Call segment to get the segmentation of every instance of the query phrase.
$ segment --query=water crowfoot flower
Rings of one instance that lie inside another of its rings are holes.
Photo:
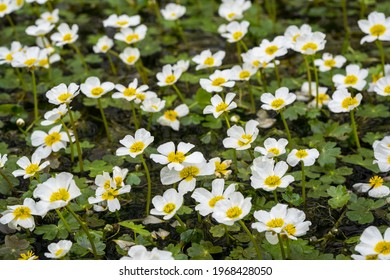
[[[120,32],[115,34],[114,39],[125,42],[125,43],[129,44],[133,44],[138,42],[144,39],[146,35],[147,29],[146,25],[140,24],[142,25],[140,25],[133,29],[128,27],[124,28],[121,28]]]
[[[30,230],[30,231],[34,230],[35,226],[33,215],[37,215],[41,216],[44,215],[38,208],[34,200],[30,198],[25,198],[22,205],[7,206],[7,211],[2,212],[2,216],[0,219],[0,223],[4,224],[8,224],[9,228],[18,230],[22,229],[19,227],[22,227]]]
[[[128,252],[128,256],[125,256],[120,259],[123,260],[174,260],[174,259],[171,252],[163,250],[159,250],[158,248],[154,248],[150,251],[149,251],[142,245],[135,245],[130,248]]]
[[[235,93],[228,93],[226,96],[225,101],[218,95],[217,94],[213,96],[210,101],[212,105],[208,105],[204,108],[203,113],[204,114],[213,114],[214,118],[218,118],[221,115],[237,107],[237,105],[233,100],[236,95]]]
[[[384,179],[378,176],[375,176],[370,178],[369,183],[358,183],[351,186],[359,192],[368,192],[369,197],[380,198],[385,197],[389,195],[390,194],[390,190],[388,186],[384,185],[383,186]]]
[[[378,141],[378,140],[373,143],[373,147],[375,160],[373,162],[374,164],[378,164],[378,166],[381,172],[386,172],[390,170],[390,136],[386,136],[385,138],[380,141]]]
[[[168,220],[172,218],[183,204],[183,194],[182,194],[174,189],[168,189],[163,193],[163,197],[159,195],[154,197],[152,201],[154,208],[149,211],[153,215],[162,215],[164,220]]]
[[[191,60],[197,64],[195,70],[199,70],[214,67],[218,67],[222,65],[222,60],[224,59],[225,55],[225,51],[217,51],[216,53],[212,54],[209,48],[206,50],[202,51],[200,54],[193,57]]]
[[[277,140],[273,138],[267,138],[264,142],[264,148],[262,147],[255,147],[255,151],[260,153],[265,156],[269,158],[277,157],[285,153],[286,153],[286,147],[288,144],[288,140],[283,138]]]
[[[233,148],[237,150],[245,150],[250,148],[252,143],[255,141],[258,135],[259,131],[257,127],[259,123],[254,120],[250,120],[245,124],[245,129],[236,125],[233,126],[227,130],[228,138],[223,139],[223,144],[225,148]]]
[[[57,243],[52,243],[48,245],[48,247],[49,253],[44,253],[45,257],[52,259],[59,259],[65,256],[70,250],[72,246],[72,242],[68,240],[62,240]]]
[[[16,170],[11,173],[16,177],[21,176],[25,179],[32,177],[38,176],[38,174],[37,173],[47,167],[50,163],[51,162],[47,161],[40,163],[42,159],[40,153],[34,152],[31,158],[31,161],[25,156],[21,158],[17,161],[17,165],[23,169]]]
[[[178,131],[179,131],[180,125],[179,118],[183,117],[189,114],[189,107],[185,104],[181,104],[174,109],[172,110],[166,110],[162,116],[157,119],[157,121],[160,125],[164,126],[168,126],[172,128],[173,130]]]
[[[356,260],[360,260],[364,259],[369,260],[390,260],[390,228],[387,228],[383,237],[382,235],[377,227],[371,226],[364,230],[360,238],[360,243],[354,249],[362,255],[358,255],[354,254],[351,257]]]
[[[124,28],[131,26],[136,26],[140,24],[141,20],[140,16],[138,15],[133,16],[129,16],[125,14],[119,15],[113,14],[103,21],[103,26],[105,27]]]
[[[225,86],[226,87],[231,88],[236,84],[234,83],[232,75],[231,70],[217,70],[212,74],[210,75],[208,79],[202,78],[200,80],[200,84],[202,88],[208,92],[221,92]]]
[[[238,21],[235,21],[231,22],[222,29],[221,30],[221,36],[227,39],[228,42],[231,43],[237,42],[241,40],[246,34],[248,31],[249,23],[248,21],[236,22]]]
[[[51,128],[48,133],[41,131],[34,131],[31,136],[31,143],[33,147],[38,147],[35,153],[39,154],[42,159],[46,158],[53,152],[57,152],[61,149],[66,149],[66,142],[72,141],[68,137],[68,136],[65,132],[61,132],[62,125],[61,124]]]
[[[315,59],[314,62],[315,66],[319,67],[319,71],[322,72],[326,72],[333,69],[334,68],[341,68],[344,64],[346,62],[346,58],[343,56],[339,55],[333,56],[332,54],[328,53],[324,53],[321,59]]]
[[[186,7],[184,6],[173,3],[168,3],[165,7],[164,9],[161,9],[161,13],[165,20],[173,21],[178,19],[184,15],[186,11]]]

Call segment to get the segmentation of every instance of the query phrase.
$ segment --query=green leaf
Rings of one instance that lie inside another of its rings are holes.
[[[305,115],[307,109],[307,105],[305,103],[301,102],[296,102],[292,104],[294,105],[288,107],[283,113],[285,118],[290,121],[297,120],[299,116],[301,116]]]
[[[335,145],[338,145],[334,142],[326,142],[325,145],[316,148],[319,150],[320,155],[318,159],[319,165],[324,166],[330,164],[334,164],[336,163],[336,159],[341,153],[341,149]]]
[[[49,224],[51,225],[44,225],[36,227],[36,228],[34,231],[35,234],[39,235],[43,235],[43,239],[49,240],[53,240],[55,239],[57,235],[59,230],[57,226],[53,224]]]
[[[365,104],[358,108],[360,109],[356,112],[356,115],[360,117],[373,118],[387,118],[390,116],[390,112],[388,107],[383,104]]]
[[[349,211],[345,215],[352,221],[358,222],[359,224],[363,224],[370,223],[374,221],[374,217],[372,213],[372,211],[377,209],[385,205],[387,203],[382,199],[375,202],[371,199],[368,199],[360,197],[356,201],[351,203],[348,207]]]
[[[370,170],[375,173],[379,173],[379,169],[378,166],[373,164],[373,158],[367,158],[363,159],[362,155],[358,154],[353,154],[355,155],[347,155],[342,158],[342,161],[348,163],[350,163],[354,165],[359,165],[366,168],[366,169]]]
[[[210,241],[201,241],[200,244],[194,242],[190,248],[188,248],[188,255],[194,260],[211,260],[213,259],[211,255],[212,254],[214,254],[222,252],[222,247],[218,246],[214,246]]]
[[[334,209],[341,208],[348,203],[349,199],[350,199],[350,195],[347,191],[346,187],[344,186],[338,185],[340,186],[334,187],[332,186],[328,188],[327,192],[332,198],[328,200],[328,204]]]
[[[146,230],[144,225],[138,224],[138,225],[131,221],[123,221],[118,223],[124,227],[128,228],[132,230],[136,233],[145,236],[150,236],[151,233],[147,230]]]
[[[226,232],[226,228],[228,231],[235,232],[240,231],[240,227],[236,225],[228,226],[222,224],[218,224],[220,225],[212,226],[209,231],[213,236],[218,238],[224,236]]]

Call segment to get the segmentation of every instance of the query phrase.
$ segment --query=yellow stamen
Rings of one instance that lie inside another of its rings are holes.
[[[280,177],[275,175],[270,175],[272,176],[269,176],[265,179],[264,184],[268,186],[269,187],[274,188],[278,187],[281,183],[281,179]]]
[[[271,220],[266,223],[267,226],[271,228],[275,228],[282,227],[284,224],[284,220],[281,218],[275,218]]]
[[[138,41],[139,39],[139,35],[137,34],[131,34],[126,37],[126,42],[129,43],[133,41]]]
[[[373,176],[375,177],[370,178],[369,182],[371,186],[371,187],[376,188],[382,186],[384,181],[381,177],[377,176]]]
[[[133,55],[129,55],[131,56],[127,57],[126,61],[128,62],[126,63],[130,63],[130,64],[134,62],[136,58],[137,57]]]
[[[241,146],[241,147],[246,145],[252,142],[252,135],[248,134],[244,134],[240,137],[244,140],[238,140],[238,145]]]
[[[358,77],[354,75],[347,75],[344,80],[344,83],[347,85],[355,85],[358,81]]]
[[[244,70],[240,72],[239,77],[241,79],[248,79],[246,78],[250,77],[250,72],[246,70]]]
[[[380,24],[376,24],[372,26],[369,31],[372,36],[376,36],[378,37],[382,35],[386,32],[386,27],[384,25]]]
[[[136,89],[134,88],[127,88],[123,91],[123,95],[127,97],[130,97],[135,95],[136,93]]]
[[[142,141],[139,141],[135,142],[131,145],[130,150],[131,153],[138,153],[142,152],[145,147],[145,145]]]
[[[104,91],[104,89],[100,87],[95,87],[97,88],[93,88],[91,91],[91,94],[94,96],[98,96],[102,94]]]
[[[216,203],[220,200],[224,199],[224,197],[222,196],[216,196],[212,198],[209,202],[209,206],[212,208],[214,208]]]
[[[17,220],[22,220],[27,219],[31,217],[31,211],[29,207],[23,206],[18,206],[13,212],[14,218]]]
[[[173,203],[168,203],[164,206],[163,211],[164,212],[167,214],[171,214],[176,208],[176,205]]]
[[[227,80],[225,78],[219,77],[215,79],[212,81],[212,86],[220,86],[226,82]]]
[[[282,106],[283,104],[284,106],[285,102],[283,99],[279,98],[276,99],[271,102],[271,107],[275,109],[280,109]]]
[[[277,52],[279,48],[277,47],[279,46],[273,45],[271,46],[270,46],[265,49],[265,53],[268,55],[272,56],[275,52]]]
[[[64,188],[60,188],[57,192],[53,192],[50,198],[50,202],[54,202],[60,200],[64,201],[68,201],[70,199],[70,195],[68,191]]]
[[[30,175],[34,175],[35,173],[39,171],[39,165],[34,163],[30,164],[25,170],[26,174]]]
[[[120,26],[123,26],[129,23],[128,22],[127,20],[123,20],[121,21],[117,21],[116,24]]]
[[[240,31],[237,31],[233,33],[232,36],[235,41],[237,41],[241,39],[243,35],[244,34]]]
[[[386,241],[381,241],[377,243],[374,249],[374,251],[378,253],[378,254],[389,255],[390,253],[390,242]]]
[[[44,141],[47,147],[48,145],[49,147],[58,142],[61,140],[61,134],[58,132],[54,132],[50,134],[45,137]]]
[[[168,75],[165,80],[166,85],[167,84],[171,84],[174,83],[176,79],[175,75]]]
[[[305,52],[306,51],[310,49],[314,51],[316,51],[318,49],[318,45],[317,44],[313,42],[308,42],[310,43],[307,43],[303,46],[302,46],[301,50]]]
[[[336,61],[333,59],[329,59],[324,61],[324,65],[330,68],[332,68],[336,65]]]
[[[170,121],[172,122],[177,120],[178,113],[176,111],[172,110],[168,110],[164,112],[164,117]]]
[[[204,60],[203,64],[210,66],[213,66],[215,61],[213,57],[208,57]]]
[[[272,154],[277,156],[278,155],[280,154],[280,150],[278,148],[272,147],[274,148],[270,148],[268,151],[268,153],[272,153]]]
[[[384,93],[390,95],[390,86],[386,86],[384,89]]]
[[[305,158],[308,156],[308,152],[305,150],[301,149],[297,151],[295,155],[296,157],[300,159]]]
[[[217,105],[215,111],[216,109],[216,113],[217,112],[225,111],[227,108],[228,106],[229,105],[224,102],[223,102]]]
[[[234,219],[239,218],[242,213],[242,209],[240,207],[236,206],[229,208],[226,212],[226,216],[231,219]]]
[[[63,36],[63,41],[68,42],[72,40],[72,34],[68,33]]]
[[[356,106],[358,104],[358,100],[354,97],[349,97],[345,98],[342,102],[342,104],[341,104],[344,109],[349,109],[349,107],[354,106]]]
[[[8,7],[5,3],[0,3],[0,12],[4,12]]]
[[[288,235],[292,235],[293,236],[296,232],[296,227],[292,224],[287,224],[284,229],[287,233]]]
[[[194,166],[187,166],[182,169],[179,174],[180,178],[184,179],[186,181],[190,181],[200,173],[200,169],[198,167]]]
[[[32,58],[30,59],[26,59],[28,60],[24,61],[24,64],[29,67],[32,67],[35,63],[37,60],[38,59]]]
[[[177,151],[176,153],[174,152],[169,153],[167,157],[167,158],[169,162],[178,163],[182,163],[185,159],[186,158],[183,152]]]
[[[114,200],[118,195],[118,191],[117,189],[113,189],[111,188],[109,189],[105,192],[102,194],[102,199],[107,200]]]

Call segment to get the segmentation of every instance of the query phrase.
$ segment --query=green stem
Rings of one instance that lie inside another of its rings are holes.
[[[363,19],[365,17],[366,7],[365,0],[360,0],[360,19]]]
[[[139,123],[136,112],[133,102],[132,100],[130,104],[133,116],[133,123],[137,131],[139,128]]]
[[[32,79],[33,89],[34,107],[34,111],[35,121],[37,121],[39,117],[38,104],[37,88],[36,83],[36,78],[34,70],[31,70]]]
[[[253,152],[249,149],[247,149],[248,152],[250,156],[252,161],[255,159]]]
[[[385,56],[382,43],[380,40],[376,40],[375,42],[378,48],[380,55],[381,61],[381,65],[383,77],[385,76]]]
[[[241,65],[242,62],[241,51],[241,46],[239,42],[236,42],[237,54],[238,61]]]
[[[301,173],[302,177],[301,181],[302,191],[302,197],[304,204],[304,208],[306,211],[306,204],[307,206],[306,199],[306,186],[305,169],[304,163],[305,162],[301,161],[301,171],[302,169]]]
[[[274,69],[277,82],[279,88],[281,86],[281,82],[279,72],[278,67],[276,63],[276,61],[274,58]]]
[[[141,67],[142,61],[140,57],[139,60],[134,64],[136,69],[140,76],[143,83],[146,84],[148,83],[148,79],[146,73],[145,74],[144,69],[142,66]]]
[[[274,195],[274,199],[276,203],[280,203],[278,201],[278,197],[277,192],[275,189],[273,193]]]
[[[260,68],[259,72],[260,72],[262,83],[262,87],[263,85],[264,92],[268,92],[268,89],[267,82],[265,74],[263,70],[263,68]]]
[[[112,140],[108,125],[106,118],[101,102],[100,98],[97,99],[99,109],[101,114],[105,129],[108,141],[111,142]]]
[[[249,95],[250,97],[251,106],[251,110],[253,113],[257,110],[256,109],[255,101],[252,89],[252,87],[249,80],[247,82]]]
[[[355,123],[354,110],[351,110],[350,112],[351,124],[353,131],[353,133],[356,145],[359,151],[360,151],[361,147],[358,135],[356,121]]]
[[[60,119],[62,126],[63,126],[66,133],[69,139],[71,154],[71,162],[75,161],[74,160],[74,148],[73,143],[71,136],[69,132],[69,130],[65,123],[62,119]]]
[[[27,91],[26,89],[26,85],[24,80],[22,76],[22,74],[19,68],[16,67],[14,68],[16,72],[21,85],[24,92],[24,94],[22,100],[24,99],[25,92]]]
[[[289,141],[288,146],[291,146],[292,142],[292,140],[289,128],[286,120],[284,116],[283,111],[281,111],[279,112],[283,123],[285,128],[288,140]]]
[[[341,0],[342,10],[343,16],[343,20],[344,30],[345,36],[342,51],[343,53],[346,52],[350,44],[349,42],[350,40],[350,29],[348,23],[347,6],[346,1],[348,0]]]
[[[185,46],[188,47],[188,42],[184,34],[183,29],[181,25],[179,20],[176,20],[175,22],[177,30],[178,30],[179,35],[183,41]]]
[[[232,127],[231,126],[228,118],[228,113],[226,112],[223,113],[225,120],[226,124],[228,129]]]
[[[72,233],[72,231],[69,225],[66,220],[63,216],[61,212],[60,213],[59,209],[55,209],[56,212],[59,218],[60,218],[64,225],[66,229],[69,233]]]
[[[85,233],[86,234],[91,246],[92,253],[94,254],[96,260],[97,258],[98,260],[98,256],[95,244],[93,239],[90,233],[88,228],[78,215],[73,211],[69,205],[65,205],[66,208],[70,213],[77,221],[80,225],[82,229]]]
[[[287,249],[286,254],[286,258],[289,259],[290,257],[291,249],[290,244],[290,240],[287,235],[286,241],[286,245]]]
[[[182,102],[184,104],[185,104],[185,100],[183,96],[178,88],[175,84],[172,84],[172,86],[176,92],[178,96]]]
[[[284,260],[286,260],[286,255],[284,247],[282,238],[281,237],[280,233],[277,234],[280,248],[283,261]]]
[[[313,56],[312,63],[314,72],[315,82],[316,86],[315,84],[316,94],[316,108],[320,107],[319,106],[319,81],[317,68],[315,64],[314,63],[314,58]],[[310,93],[311,95],[311,92]]]
[[[16,40],[18,40],[18,35],[16,31],[16,27],[15,24],[9,14],[6,14],[6,17],[9,23],[12,28],[13,32],[14,35]]]
[[[150,131],[153,117],[153,113],[150,113],[150,115],[148,119],[147,130]]]
[[[226,244],[228,248],[230,245],[230,238],[227,225],[224,224],[224,228],[225,232]]]
[[[76,146],[78,155],[79,166],[80,172],[83,172],[83,163],[82,152],[79,139],[77,130],[73,116],[69,104],[66,104],[68,111],[73,132],[75,139]],[[72,140],[70,139],[69,139],[70,141]]]
[[[149,170],[143,155],[141,153],[141,159],[143,166],[145,170],[148,187],[147,196],[146,211],[146,215],[149,215],[150,210],[151,198],[151,179]]]
[[[174,216],[179,223],[181,228],[182,227],[184,230],[186,227],[186,225],[176,213],[175,216]]]
[[[86,72],[90,71],[89,70],[89,68],[79,48],[74,44],[69,44],[75,51],[79,57],[84,67]]]
[[[115,66],[109,53],[107,51],[106,55],[108,59],[111,69],[114,75],[117,75],[117,70]]]
[[[307,76],[309,89],[309,93],[311,96],[312,88],[312,80],[310,68],[309,60],[307,55],[304,55],[304,59],[307,72]]]
[[[248,47],[247,46],[243,40],[242,38],[239,42],[243,48],[246,52],[248,51]]]
[[[243,229],[244,229],[248,236],[251,240],[254,246],[259,260],[262,260],[263,258],[259,247],[258,244],[250,231],[242,220],[240,220],[238,221]]]
[[[13,187],[13,185],[7,176],[0,170],[0,174],[4,179],[6,181],[10,188],[11,190]]]

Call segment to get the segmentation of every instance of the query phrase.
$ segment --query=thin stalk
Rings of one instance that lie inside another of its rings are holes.
[[[80,50],[77,46],[78,45],[73,44],[69,44],[69,46],[71,46],[75,51],[79,57],[84,67],[86,72],[90,71],[89,70],[89,68]]]
[[[228,248],[230,245],[230,238],[227,225],[224,224],[224,228],[225,232],[226,244]]]
[[[11,190],[13,187],[13,185],[7,176],[0,170],[0,174],[4,179],[6,181],[10,188]]]
[[[284,116],[283,111],[281,111],[279,112],[283,123],[285,128],[288,140],[289,141],[288,146],[291,146],[292,142],[292,140],[289,128],[286,120]]]
[[[9,14],[6,14],[6,17],[11,27],[12,27],[13,33],[15,37],[15,39],[17,39],[18,41],[18,36],[16,30],[16,26],[11,17]]]
[[[108,59],[110,66],[111,69],[114,75],[117,75],[117,70],[115,66],[109,53],[107,51],[106,55]]]
[[[291,249],[290,245],[290,241],[288,237],[286,239],[286,245],[287,249],[286,254],[286,258],[289,259],[290,257]]]
[[[174,216],[179,223],[182,228],[185,229],[186,227],[186,225],[177,214]]]
[[[153,113],[150,113],[150,115],[148,119],[147,130],[150,131],[153,117]]]
[[[254,246],[259,260],[261,260],[263,259],[260,248],[259,248],[258,244],[250,231],[242,220],[237,221],[239,222],[241,226],[247,234],[251,241],[252,241],[253,245]]]
[[[184,32],[179,20],[176,20],[175,22],[177,30],[179,34],[179,35],[183,41],[186,48],[187,47],[188,49],[188,42],[184,34]]]
[[[356,121],[355,122],[354,110],[351,110],[350,112],[351,124],[353,131],[353,133],[356,145],[359,151],[360,151],[361,147],[358,135]]]
[[[249,149],[247,149],[248,152],[250,156],[252,161],[255,159],[253,152]]]
[[[90,233],[88,228],[77,214],[71,209],[69,205],[65,205],[66,208],[70,213],[77,221],[80,225],[82,229],[85,233],[91,245],[92,252],[94,255],[96,260],[98,257],[95,244],[93,239]]]
[[[146,211],[146,215],[148,215],[150,211],[151,195],[151,179],[149,170],[145,160],[143,154],[141,154],[141,159],[143,166],[145,170],[147,181],[148,187],[147,196]]]
[[[133,123],[136,129],[138,130],[139,128],[139,123],[136,112],[133,102],[132,100],[130,104],[133,116]]]
[[[307,55],[304,55],[304,60],[307,72],[307,76],[309,88],[309,94],[311,94],[312,90],[312,80],[310,68],[309,60]]]
[[[22,74],[19,68],[16,67],[14,68],[16,72],[21,85],[22,85],[22,90],[23,88],[24,94],[22,100],[24,99],[25,92],[27,91],[25,82],[22,76]]]
[[[385,74],[385,69],[384,64],[385,66],[385,56],[382,43],[380,40],[376,40],[375,42],[378,48],[380,55],[381,61],[381,65],[383,77],[387,76]]]
[[[228,118],[228,113],[226,112],[223,113],[225,120],[226,124],[228,129],[232,127],[231,126]]]
[[[366,7],[365,0],[360,0],[360,19],[363,19],[365,17]]]
[[[262,67],[261,69],[260,67],[260,72],[261,76],[262,84],[264,91],[264,92],[268,92],[268,89],[267,82],[265,74]]]
[[[242,63],[241,50],[241,46],[239,42],[236,42],[237,53],[237,57],[240,64]]]
[[[72,233],[72,231],[69,225],[66,220],[63,216],[61,212],[60,213],[59,209],[55,209],[56,212],[58,216],[63,223],[66,229],[69,233]]]
[[[316,108],[320,107],[319,106],[319,81],[317,68],[315,64],[314,63],[314,58],[313,56],[312,63],[314,72],[315,82],[316,86],[315,84],[316,94]],[[310,93],[311,95],[311,92]]]
[[[301,180],[302,192],[302,197],[304,204],[304,208],[306,211],[306,204],[307,206],[306,199],[306,186],[305,169],[304,163],[305,162],[301,161],[301,175],[302,179],[301,177],[302,182]]]
[[[185,104],[185,100],[183,96],[178,88],[175,84],[172,84],[172,86],[176,92],[178,96],[183,103],[184,104]]]
[[[239,42],[243,48],[246,52],[248,51],[248,47],[247,46],[243,40],[242,38]]]
[[[37,88],[36,83],[36,78],[34,70],[31,70],[32,79],[33,89],[34,107],[34,111],[35,121],[37,121],[39,117],[38,104]]]
[[[349,42],[350,40],[350,29],[348,23],[347,6],[346,2],[348,1],[346,0],[341,0],[342,11],[343,15],[343,20],[344,30],[345,36],[342,51],[343,53],[346,52],[350,44]]]
[[[79,163],[80,172],[83,172],[83,163],[82,152],[78,135],[77,130],[73,116],[69,104],[66,104],[68,111],[73,132],[75,139],[76,146],[78,155],[78,159]]]
[[[251,106],[251,111],[254,113],[256,110],[255,100],[253,94],[252,87],[249,80],[248,79],[247,83],[250,100]]]
[[[61,118],[60,120],[62,125],[69,139],[71,154],[71,162],[74,162],[74,150],[73,141],[70,139],[72,139],[68,128],[65,123]]]
[[[112,140],[108,125],[106,118],[101,102],[100,98],[97,99],[99,109],[101,114],[105,129],[108,141],[111,142]]]
[[[276,63],[276,62],[275,58],[273,62],[274,63],[274,67],[275,75],[277,81],[278,87],[281,87],[281,82],[279,72],[278,67]]]
[[[278,197],[277,192],[275,189],[273,193],[274,195],[274,199],[276,203],[280,203],[278,201]]]
[[[143,83],[146,84],[148,83],[148,79],[146,74],[145,74],[143,69],[137,61],[134,65],[135,65],[135,67],[141,78]],[[141,59],[137,60],[140,61],[140,60]]]
[[[286,260],[286,255],[284,247],[282,238],[281,237],[280,233],[277,234],[280,248],[283,261],[284,260]]]

